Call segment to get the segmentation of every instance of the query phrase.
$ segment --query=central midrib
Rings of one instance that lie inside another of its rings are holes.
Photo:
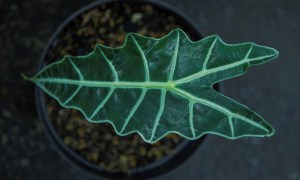
[[[147,82],[138,82],[118,81],[114,81],[110,82],[106,81],[101,81],[81,80],[63,79],[57,78],[40,78],[32,80],[38,83],[43,83],[41,82],[48,83],[56,83],[61,84],[76,85],[80,86],[97,87],[105,87],[112,88],[110,87],[117,88],[141,88],[164,89],[170,89],[170,90],[175,88],[175,84],[171,82],[157,82],[151,81]]]

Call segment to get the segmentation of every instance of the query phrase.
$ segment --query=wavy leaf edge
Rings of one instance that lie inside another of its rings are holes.
[[[136,130],[130,131],[126,133],[122,133],[121,131],[118,131],[116,127],[112,121],[108,120],[101,120],[97,121],[91,120],[81,108],[76,106],[68,106],[63,103],[59,98],[55,96],[44,87],[40,84],[35,82],[36,77],[43,73],[44,71],[52,66],[62,63],[65,59],[74,57],[79,58],[86,58],[92,55],[97,51],[98,47],[108,48],[111,49],[116,50],[124,48],[127,44],[128,40],[131,36],[136,36],[147,39],[154,40],[162,40],[168,38],[174,31],[178,31],[185,35],[190,44],[195,44],[205,40],[209,38],[215,38],[219,40],[223,44],[227,46],[249,45],[253,45],[264,48],[269,49],[275,52],[274,56],[270,57],[271,60],[279,56],[279,52],[275,49],[267,46],[261,45],[251,42],[245,42],[241,43],[229,44],[225,42],[217,35],[210,35],[206,37],[196,41],[192,41],[189,37],[183,30],[179,29],[174,29],[164,36],[160,38],[149,37],[145,36],[135,33],[131,32],[126,35],[124,42],[121,46],[117,47],[110,47],[97,43],[93,51],[85,55],[74,56],[70,55],[64,55],[61,59],[43,67],[37,74],[30,78],[22,74],[23,79],[31,81],[34,83],[45,92],[50,96],[56,100],[62,107],[67,108],[72,108],[77,110],[83,114],[84,118],[91,123],[109,123],[113,128],[116,134],[120,136],[124,136],[136,133],[140,135],[143,140],[148,143],[154,143],[160,140],[170,133],[173,133],[181,136],[189,140],[194,140],[199,138],[207,134],[212,134],[216,135],[230,139],[238,139],[244,137],[270,137],[275,133],[275,129],[266,121],[262,122],[271,127],[270,131],[267,135],[244,134],[237,136],[227,136],[227,135],[212,131],[206,131],[192,138],[185,135],[177,131],[170,130],[163,134],[159,137],[153,141],[144,137],[144,136],[140,131]],[[266,62],[262,62],[255,64],[251,64],[240,76],[246,73],[249,67],[260,64],[263,64],[269,61],[264,61]],[[248,109],[248,107],[238,102],[231,98],[229,99]],[[211,85],[212,90],[223,96],[225,96],[217,91],[215,91],[212,87],[215,83]],[[233,77],[228,77],[230,78],[225,78],[219,81],[219,82],[223,81],[227,79],[231,79]],[[256,115],[263,119],[260,115],[256,113]],[[251,111],[255,113],[252,109]]]

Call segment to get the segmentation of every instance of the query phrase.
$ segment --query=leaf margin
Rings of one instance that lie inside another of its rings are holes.
[[[26,77],[27,76],[22,75],[24,79],[32,81],[34,83],[50,96],[56,100],[62,107],[67,108],[72,108],[77,110],[81,112],[87,121],[94,123],[107,123],[111,124],[116,134],[120,136],[124,136],[135,133],[139,134],[145,142],[150,143],[154,143],[164,138],[167,134],[174,133],[179,135],[189,140],[197,139],[206,134],[213,134],[230,139],[237,139],[243,137],[263,137],[268,136],[266,137],[272,136],[275,132],[274,128],[266,121],[264,121],[268,126],[272,127],[272,131],[266,135],[261,135],[245,134],[238,136],[233,137],[212,131],[206,131],[198,135],[191,138],[179,132],[175,131],[168,131],[153,141],[150,140],[153,138],[146,139],[142,133],[137,130],[131,131],[124,133],[117,131],[117,130],[113,122],[109,120],[104,120],[94,121],[89,118],[82,109],[76,106],[66,106],[64,102],[62,102],[59,98],[55,96],[40,84],[35,81],[38,76],[44,72],[44,71],[52,66],[60,64],[68,58],[87,58],[95,53],[99,47],[107,48],[111,49],[116,50],[124,48],[127,44],[129,38],[133,36],[140,36],[138,37],[154,40],[162,40],[170,35],[175,31],[179,31],[180,33],[184,34],[187,39],[191,44],[198,43],[206,39],[214,37],[220,41],[223,44],[227,46],[234,46],[250,44],[259,47],[270,49],[274,51],[275,53],[274,57],[270,58],[270,60],[275,58],[280,54],[276,49],[250,42],[246,42],[233,44],[229,44],[225,42],[217,35],[211,35],[197,41],[192,41],[189,37],[183,30],[179,29],[174,29],[164,36],[165,37],[159,38],[149,37],[143,36],[139,34],[133,33],[132,32],[127,34],[124,42],[121,46],[112,48],[113,47],[108,47],[101,44],[96,44],[96,45],[93,51],[85,55],[76,56],[66,55],[61,58],[61,60],[52,63],[42,68],[37,74],[30,78]],[[226,96],[213,89],[217,93],[231,100],[248,109],[254,113],[262,119],[264,119],[261,116],[250,109],[246,106],[238,102],[233,99]],[[240,76],[246,73],[248,68],[254,65],[263,64],[269,61],[249,65],[244,73],[243,72]],[[225,78],[218,82],[226,80]],[[151,136],[155,135],[153,132]],[[211,87],[214,85],[212,83]],[[233,77],[229,77],[229,79]]]

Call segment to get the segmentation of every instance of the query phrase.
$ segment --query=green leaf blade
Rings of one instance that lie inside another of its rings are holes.
[[[182,30],[177,29],[160,39],[145,37],[132,33],[128,34],[123,46],[118,48],[113,48],[97,45],[94,51],[87,55],[78,57],[66,56],[60,61],[50,64],[30,79],[56,100],[64,107],[77,109],[82,112],[86,119],[91,122],[108,122],[112,124],[117,134],[122,135],[133,133],[139,133],[146,142],[152,143],[157,141],[169,133],[176,133],[188,139],[196,139],[207,133],[215,134],[233,139],[245,136],[271,136],[274,132],[273,127],[257,114],[248,108],[213,90],[212,86],[217,82],[244,74],[250,66],[264,63],[278,56],[278,52],[274,49],[252,43],[245,43],[230,45],[225,43],[217,36],[210,36],[199,41],[193,43]]]

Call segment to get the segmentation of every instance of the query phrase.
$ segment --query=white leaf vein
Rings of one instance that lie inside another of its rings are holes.
[[[170,91],[189,100],[189,121],[193,137],[196,138],[193,119],[193,107],[195,102],[200,103],[224,113],[228,116],[228,121],[231,131],[232,137],[236,136],[235,135],[233,123],[233,118],[236,118],[268,132],[266,128],[253,120],[232,112],[224,107],[218,104],[202,98],[195,96],[184,90],[177,88],[176,86],[213,73],[230,69],[249,62],[274,56],[275,55],[266,55],[253,58],[249,58],[253,47],[252,43],[244,58],[233,63],[209,69],[207,69],[207,65],[212,54],[213,49],[217,41],[217,37],[212,43],[205,58],[203,65],[202,70],[198,72],[172,82],[175,71],[178,55],[179,43],[180,39],[179,32],[177,32],[175,48],[174,49],[174,53],[171,60],[171,66],[170,73],[168,77],[168,82],[151,82],[148,63],[144,52],[134,36],[131,36],[132,39],[141,56],[143,62],[145,73],[145,82],[131,82],[119,81],[118,74],[114,66],[104,53],[100,47],[99,48],[101,54],[109,66],[114,76],[114,82],[102,82],[85,80],[80,70],[69,56],[68,59],[79,76],[79,80],[52,78],[41,78],[34,80],[38,83],[45,82],[62,83],[78,85],[78,87],[72,94],[63,104],[66,104],[73,99],[80,90],[82,86],[99,87],[110,87],[110,90],[103,100],[95,110],[89,119],[92,119],[107,102],[116,88],[141,88],[143,89],[140,96],[126,119],[120,133],[124,131],[130,120],[134,115],[134,114],[140,106],[145,96],[148,89],[161,89],[160,105],[155,120],[150,139],[150,141],[154,139],[156,130],[164,110],[166,101],[165,100],[167,91]],[[171,82],[173,83],[173,85],[167,84]]]
[[[152,133],[150,140],[150,141],[153,140],[153,139],[155,135],[156,130],[160,120],[163,112],[164,110],[165,105],[166,91],[167,91],[166,89],[162,89],[161,91],[160,104],[159,110],[156,117],[153,128]]]
[[[79,69],[76,65],[69,56],[67,59],[68,59],[74,69],[77,73],[79,77],[80,81],[84,80],[83,79],[82,73],[81,73]],[[61,103],[66,104],[72,100],[77,94],[80,90],[82,86],[80,85],[78,85],[78,87],[76,89],[72,94],[66,101],[65,101]]]
[[[193,113],[194,115],[193,109],[194,105],[194,101],[190,100],[189,101],[189,121],[191,130],[193,137],[196,137],[195,132],[194,124],[193,119]]]
[[[176,41],[174,52],[171,62],[171,68],[168,79],[169,82],[173,80],[173,78],[175,70],[178,57],[179,43],[180,43],[179,39],[180,41],[180,36],[179,32],[177,32]]]
[[[203,64],[202,71],[207,69],[207,64],[212,54],[212,51],[217,41],[217,38],[215,38],[215,39],[212,43],[209,49],[204,62]]]
[[[111,70],[112,71],[114,76],[114,81],[116,81],[114,82],[119,81],[118,74],[113,64],[112,63],[107,57],[99,46],[98,47],[98,48],[101,54],[109,66]]]
[[[249,120],[251,119],[245,118],[245,117],[238,114],[236,114],[227,109],[220,105],[205,99],[203,99],[199,97],[197,97],[183,90],[177,88],[171,91],[180,96],[190,100],[194,101],[212,108],[217,110],[229,116],[231,116],[237,118],[250,124],[254,126],[262,129],[268,132],[268,130],[259,123]]]
[[[106,103],[109,99],[113,93],[114,92],[114,88],[110,88],[109,92],[108,93],[102,101],[94,111],[93,114],[88,118],[91,119],[92,121],[92,119],[99,111]]]
[[[142,49],[138,43],[134,36],[131,36],[131,37],[139,52],[142,58],[144,66],[145,74],[145,81],[148,82],[150,81],[150,78],[149,69],[146,57]]]
[[[126,119],[123,126],[121,130],[121,133],[124,131],[131,118],[132,118],[134,114],[140,105],[146,94],[147,90],[148,89],[143,89],[141,94],[139,98],[136,103],[132,109],[130,113]]]
[[[228,116],[229,122],[229,124],[231,132],[232,137],[236,137],[235,136],[234,128],[232,120],[232,116]]]

